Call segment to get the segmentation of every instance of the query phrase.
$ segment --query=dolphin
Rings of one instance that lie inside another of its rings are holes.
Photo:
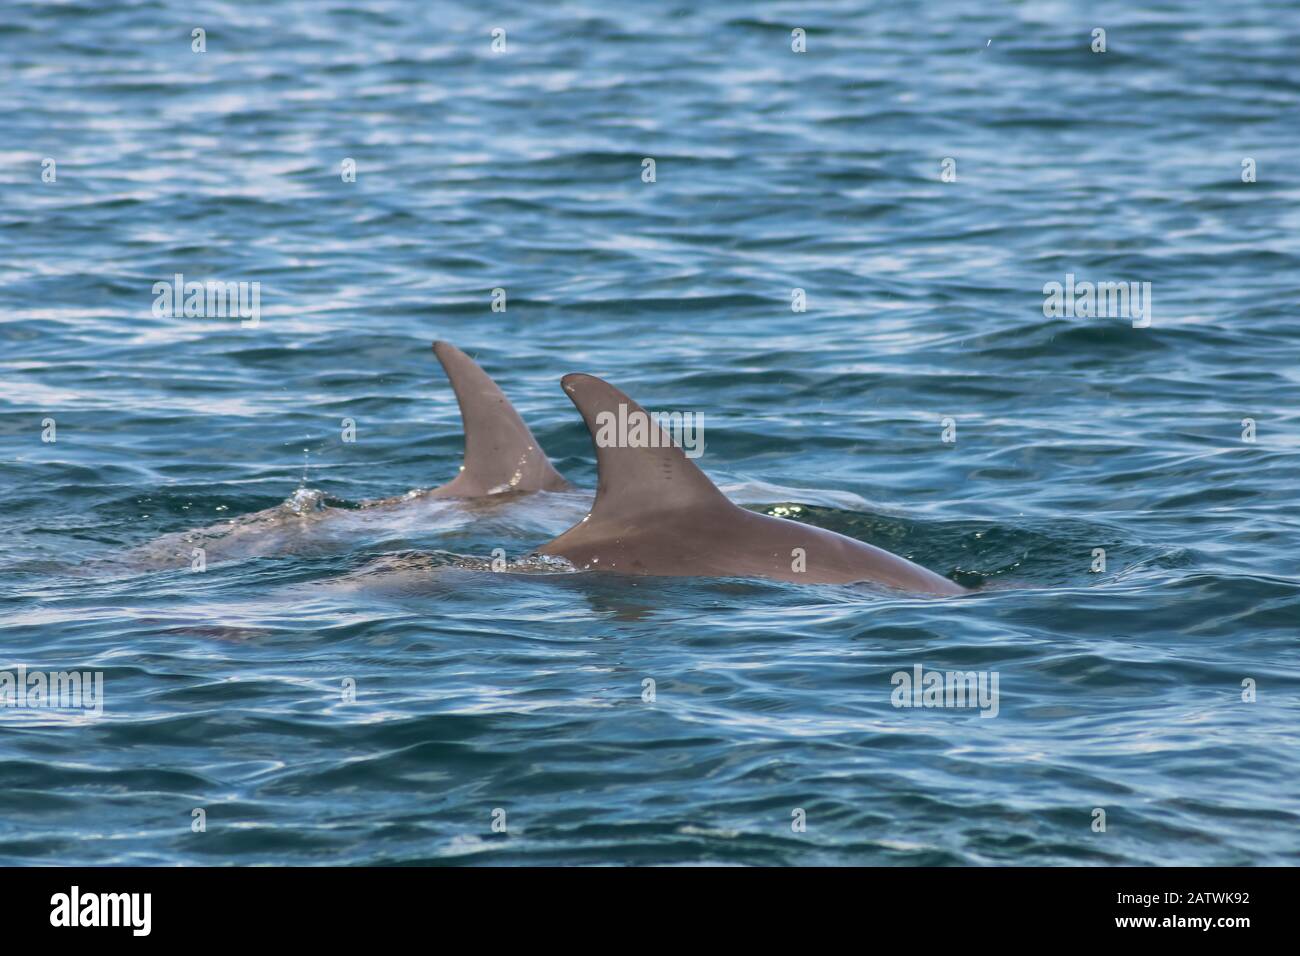
[[[590,513],[576,525],[536,551],[540,555],[564,558],[580,569],[638,575],[734,577],[758,577],[798,583],[841,584],[871,582],[914,593],[947,596],[968,593],[965,588],[902,557],[835,532],[747,510],[732,503],[647,415],[645,435],[658,429],[658,438],[620,446],[598,437],[603,426],[619,418],[622,404],[628,421],[647,412],[617,388],[594,376],[574,373],[565,376],[560,383],[591,431],[597,457],[598,487]]]
[[[459,404],[465,441],[463,465],[453,480],[428,492],[428,496],[472,498],[508,492],[572,490],[572,486],[554,469],[540,445],[497,384],[468,356],[449,342],[439,340],[433,344],[433,351],[447,374]]]
[[[305,550],[330,550],[351,542],[383,520],[399,526],[426,513],[412,511],[431,499],[465,499],[465,507],[473,508],[479,501],[508,500],[516,493],[577,490],[555,470],[535,437],[500,388],[470,357],[447,341],[436,341],[432,348],[452,385],[460,410],[464,436],[464,454],[458,474],[443,485],[387,498],[365,500],[352,507],[330,507],[331,496],[303,487],[282,504],[194,530],[169,534],[133,549],[109,564],[124,562],[131,567],[173,568],[190,565],[194,547],[203,547],[211,560],[226,560]],[[435,500],[432,507],[448,507]]]

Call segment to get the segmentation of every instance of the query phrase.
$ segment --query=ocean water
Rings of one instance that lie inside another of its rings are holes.
[[[1292,2],[1023,3],[636,4],[26,2],[9,0],[0,24],[0,670],[100,672],[103,713],[0,708],[0,862],[26,864],[1291,864],[1299,861],[1300,414],[1299,10]],[[704,415],[704,470],[741,504],[823,526],[893,550],[976,589],[941,601],[858,587],[602,575],[540,565],[525,556],[585,514],[591,491],[360,510],[357,503],[439,485],[454,476],[463,446],[458,411],[429,343],[452,340],[499,381],[562,473],[587,490],[596,480],[590,437],[557,382],[571,370],[603,376],[649,407]],[[154,283],[184,278],[260,283],[260,321],[154,314]],[[918,669],[998,678],[995,708],[895,707],[896,675]],[[1045,315],[1045,284],[1072,281],[1150,283],[1145,316]],[[279,508],[209,545],[206,571],[191,571],[182,532]]]

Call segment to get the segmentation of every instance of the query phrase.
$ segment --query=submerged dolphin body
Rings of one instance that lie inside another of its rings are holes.
[[[618,417],[620,405],[625,405],[628,418],[645,410],[613,386],[588,374],[569,374],[561,384],[590,429],[597,454],[598,488],[590,513],[574,527],[537,550],[538,554],[565,558],[580,569],[640,575],[759,577],[791,582],[838,584],[872,582],[911,592],[938,595],[959,595],[967,591],[952,581],[896,555],[848,537],[809,525],[748,511],[729,501],[700,469],[660,431],[656,447],[611,447],[597,439],[605,413]]]
[[[302,488],[280,505],[193,530],[169,534],[134,549],[112,563],[123,561],[130,567],[171,568],[189,566],[195,547],[204,549],[209,562],[303,551],[333,550],[354,542],[358,534],[377,534],[388,528],[401,535],[411,523],[428,522],[431,510],[457,507],[440,499],[467,499],[462,508],[474,509],[480,502],[511,499],[507,492],[570,491],[574,488],[552,467],[539,443],[496,383],[466,354],[446,341],[434,342],[433,350],[450,380],[460,408],[465,443],[463,461],[458,475],[444,485],[387,498],[362,501],[354,507],[330,507],[327,494]]]

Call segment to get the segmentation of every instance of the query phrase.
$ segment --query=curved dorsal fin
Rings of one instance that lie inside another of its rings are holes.
[[[590,432],[597,455],[598,487],[587,523],[588,527],[604,520],[621,521],[630,516],[702,505],[735,507],[650,417],[642,407],[615,387],[591,375],[576,373],[564,376],[561,385],[582,416]],[[636,415],[644,416],[643,441],[635,447],[624,438],[637,439]]]
[[[460,408],[465,446],[462,468],[457,477],[436,491],[447,496],[473,497],[509,491],[564,490],[572,487],[551,465],[539,444],[497,384],[466,354],[448,342],[438,341],[432,346],[451,383]]]

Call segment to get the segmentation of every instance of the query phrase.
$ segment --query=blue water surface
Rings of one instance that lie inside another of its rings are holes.
[[[68,2],[5,2],[0,32],[0,669],[102,672],[104,714],[0,708],[0,862],[31,864],[1288,864],[1300,861],[1300,573],[1300,204],[1300,11],[1293,2],[740,3]],[[525,556],[585,515],[597,479],[589,434],[557,382],[571,370],[603,376],[649,407],[704,414],[704,470],[736,501],[883,546],[977,589],[942,601],[855,587],[605,575],[545,567]],[[441,484],[455,475],[463,446],[458,409],[429,345],[441,337],[472,353],[509,395],[576,492],[360,510],[359,503]],[[185,278],[260,283],[260,321],[154,314],[155,282]],[[998,675],[997,716],[969,708],[894,707],[894,674],[917,668]],[[1043,288],[1075,280],[1150,283],[1150,326],[1122,316],[1045,316]],[[182,532],[277,509],[211,542],[200,574]]]

